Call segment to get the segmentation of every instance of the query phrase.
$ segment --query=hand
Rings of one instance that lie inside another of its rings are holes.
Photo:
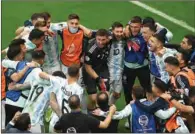
[[[29,62],[31,63],[27,63],[27,65],[29,68],[34,67],[38,67],[39,65],[35,62]]]
[[[116,112],[116,107],[117,106],[114,105],[110,106],[109,111],[112,115],[113,114]]]
[[[21,113],[19,110],[18,113],[17,111],[12,119],[12,122],[15,123],[18,119],[20,117]]]
[[[55,34],[53,31],[49,30],[47,30],[47,34],[52,37],[56,35]]]
[[[101,110],[98,108],[93,111],[92,112],[93,115],[100,116]]]
[[[162,93],[160,97],[168,101],[171,99],[171,95],[166,93],[163,93],[163,95]]]
[[[96,80],[96,82],[99,86],[101,90],[105,92],[106,91],[107,91],[105,82],[109,81],[107,80],[109,79],[104,79],[100,77],[97,77]]]
[[[160,57],[162,57],[166,50],[166,49],[163,48],[163,49],[156,54]]]
[[[184,94],[184,90],[182,89],[176,89],[175,88],[176,92],[183,94]]]
[[[16,83],[12,82],[10,84],[9,82],[8,89],[9,90],[14,90],[16,87]]]

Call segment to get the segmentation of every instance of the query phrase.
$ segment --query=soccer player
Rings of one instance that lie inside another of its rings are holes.
[[[96,89],[97,85],[99,89],[105,91],[109,91],[109,81],[108,60],[111,44],[109,40],[109,34],[107,30],[103,29],[99,29],[96,34],[96,38],[89,41],[89,43],[88,47],[85,52],[84,64],[83,73],[83,79],[86,86],[88,95],[91,105],[88,106],[88,109],[91,110],[95,108],[96,104],[96,100],[97,88]]]
[[[165,40],[164,35],[156,34],[152,36],[149,41],[149,48],[150,54],[149,52],[150,66],[151,78],[152,80],[150,81],[154,81],[155,79],[159,79],[165,82],[165,83],[169,83],[168,82],[170,78],[168,72],[165,71],[165,65],[164,61],[167,57],[171,56],[175,56],[177,53],[177,51],[176,50],[163,47],[165,42]]]
[[[24,108],[25,103],[28,97],[30,89],[28,88],[23,89],[25,90],[14,91],[11,90],[6,93],[6,103],[5,107],[6,111],[6,124],[11,120],[15,113],[15,112],[20,111]],[[34,51],[32,54],[33,61],[31,62],[34,63],[39,67],[35,68],[28,68],[24,75],[21,79],[21,80],[17,82],[17,83],[21,84],[34,81],[36,79],[37,79],[35,74],[40,71],[43,71],[39,68],[43,62],[44,56],[44,52],[42,51]],[[13,68],[18,72],[27,66],[25,65],[28,64],[26,61],[13,61],[6,59],[7,60],[3,60],[2,63],[3,66],[9,68]]]
[[[123,65],[124,55],[124,48],[126,45],[126,41],[123,37],[123,25],[120,23],[118,22],[114,22],[112,26],[112,32],[113,34],[111,42],[112,43],[110,51],[108,63],[110,79],[110,87],[112,92],[110,96],[110,100],[109,103],[113,105],[120,96],[120,94],[123,88],[122,85],[122,75],[123,69],[124,63]]]
[[[56,71],[60,71],[61,69],[61,67],[59,59],[59,51],[58,40],[57,36],[58,32],[67,27],[67,23],[66,22],[56,23],[51,23],[51,16],[48,12],[44,12],[43,15],[46,20],[46,25],[50,33],[54,33],[51,37],[49,34],[45,35],[45,37],[43,45],[43,49],[46,54],[45,58],[45,62],[43,66],[43,71],[47,72],[47,73],[51,74]]]
[[[50,96],[50,103],[51,107],[54,112],[52,113],[51,118],[49,129],[50,132],[53,132],[53,128],[57,121],[58,121],[62,114],[65,114],[70,112],[70,109],[68,105],[68,101],[67,101],[71,95],[75,94],[79,96],[82,101],[83,95],[83,89],[78,85],[77,81],[79,77],[79,66],[75,65],[71,65],[68,69],[68,79],[57,77],[52,77],[49,75],[42,73],[40,76],[40,77],[48,80],[50,79],[50,80],[53,85],[53,90]]]

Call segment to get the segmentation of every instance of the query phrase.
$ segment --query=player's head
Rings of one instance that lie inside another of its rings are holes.
[[[181,48],[177,50],[179,51],[178,52],[176,56],[179,62],[181,68],[182,67],[187,66],[190,59],[190,56],[189,51],[185,50]]]
[[[117,40],[121,40],[123,36],[123,25],[119,22],[114,22],[112,25],[112,31],[114,35]]]
[[[150,51],[155,52],[163,48],[163,46],[165,42],[165,36],[160,34],[154,34],[154,35],[150,37],[149,42],[150,47]]]
[[[195,86],[191,87],[190,86],[189,94],[189,98],[191,102],[195,105]]]
[[[44,21],[45,20],[43,16],[39,13],[34,13],[33,15],[32,13],[31,19],[33,26],[35,25],[37,21]]]
[[[107,45],[107,44],[109,40],[109,34],[107,30],[105,29],[99,29],[96,34],[96,42],[99,47],[102,48],[106,45]]]
[[[78,32],[79,27],[79,23],[80,19],[78,15],[76,14],[70,14],[68,17],[68,21],[67,22],[69,23],[67,23],[69,31],[71,32],[69,33],[73,33],[73,34]]]
[[[66,75],[61,71],[55,71],[55,73],[54,71],[52,75],[55,76],[56,76],[66,79]]]
[[[21,49],[22,52],[25,53],[26,53],[27,47],[26,49],[25,40],[23,39],[15,39],[13,40],[12,40],[11,44],[9,46],[19,45]]]
[[[29,40],[36,45],[39,45],[43,43],[45,34],[44,32],[38,29],[34,29],[30,32],[29,36]]]
[[[72,64],[68,69],[68,75],[69,77],[78,79],[79,77],[79,72],[80,66],[76,64]]]
[[[45,54],[43,50],[35,50],[37,51],[33,51],[32,54],[32,60],[35,61],[41,65],[45,64],[44,63]]]
[[[164,62],[165,62],[165,69],[169,74],[171,76],[175,75],[174,72],[178,70],[179,68],[180,70],[179,62],[177,58],[172,56],[170,56],[166,58]]]
[[[30,117],[28,113],[22,113],[16,121],[15,123],[15,127],[20,130],[23,131],[25,131],[30,130],[31,126],[31,122]]]
[[[20,61],[24,59],[25,51],[26,53],[26,48],[24,42],[25,44],[25,40],[21,39],[16,39],[14,40],[10,43],[9,48],[7,53],[7,57],[11,60],[13,60]]]
[[[107,93],[105,92],[99,92],[97,95],[97,103],[101,110],[106,111],[108,110],[109,106],[108,101],[109,103],[109,97]]]
[[[142,20],[141,17],[137,16],[135,16],[131,19],[130,28],[133,36],[135,36],[140,32],[142,24]]]
[[[70,96],[68,100],[69,108],[70,106],[71,110],[75,110],[80,109],[80,99],[78,95],[74,94],[75,95]]]
[[[181,43],[180,44],[181,48],[185,49],[186,50],[190,50],[195,48],[195,36],[190,34],[186,35],[185,35]]]
[[[151,17],[146,17],[145,19],[144,17],[142,24],[144,25],[148,23],[153,24],[151,25],[155,25],[155,20]]]
[[[156,31],[156,26],[151,23],[145,23],[147,24],[143,24],[143,26],[141,30],[142,35],[145,41],[148,42],[150,38],[150,36],[151,38],[153,34],[154,35]]]
[[[157,79],[158,80],[155,80],[152,86],[152,91],[155,96],[160,96],[161,94],[166,92],[167,90],[168,92],[168,87],[166,83],[162,81]]]
[[[140,86],[134,86],[132,90],[132,98],[135,100],[143,99],[145,97],[145,93],[143,88]]]
[[[37,21],[34,27],[36,29],[38,29],[44,32],[45,33],[46,33],[48,29],[47,26],[46,21]]]
[[[50,28],[51,20],[51,15],[47,12],[43,12],[41,13],[44,18],[45,19],[47,28]]]

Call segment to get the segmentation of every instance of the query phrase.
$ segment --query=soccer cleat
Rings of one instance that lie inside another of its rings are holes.
[[[52,113],[52,111],[51,107],[48,107],[48,108],[45,113],[44,118],[45,116],[45,121],[48,122],[50,122]]]

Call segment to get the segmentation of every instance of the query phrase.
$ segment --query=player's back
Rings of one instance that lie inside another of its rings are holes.
[[[63,114],[68,113],[70,113],[71,110],[68,104],[68,100],[71,95],[76,94],[81,98],[79,99],[82,99],[83,91],[83,89],[76,83],[78,82],[75,82],[71,84],[68,83],[68,79],[64,79],[59,77],[52,77],[51,81],[53,85],[54,90],[53,91],[56,96],[57,101],[61,110]],[[50,124],[52,126],[56,125],[55,124],[58,120],[59,119],[57,115],[55,114],[57,113],[52,113],[52,118]]]

